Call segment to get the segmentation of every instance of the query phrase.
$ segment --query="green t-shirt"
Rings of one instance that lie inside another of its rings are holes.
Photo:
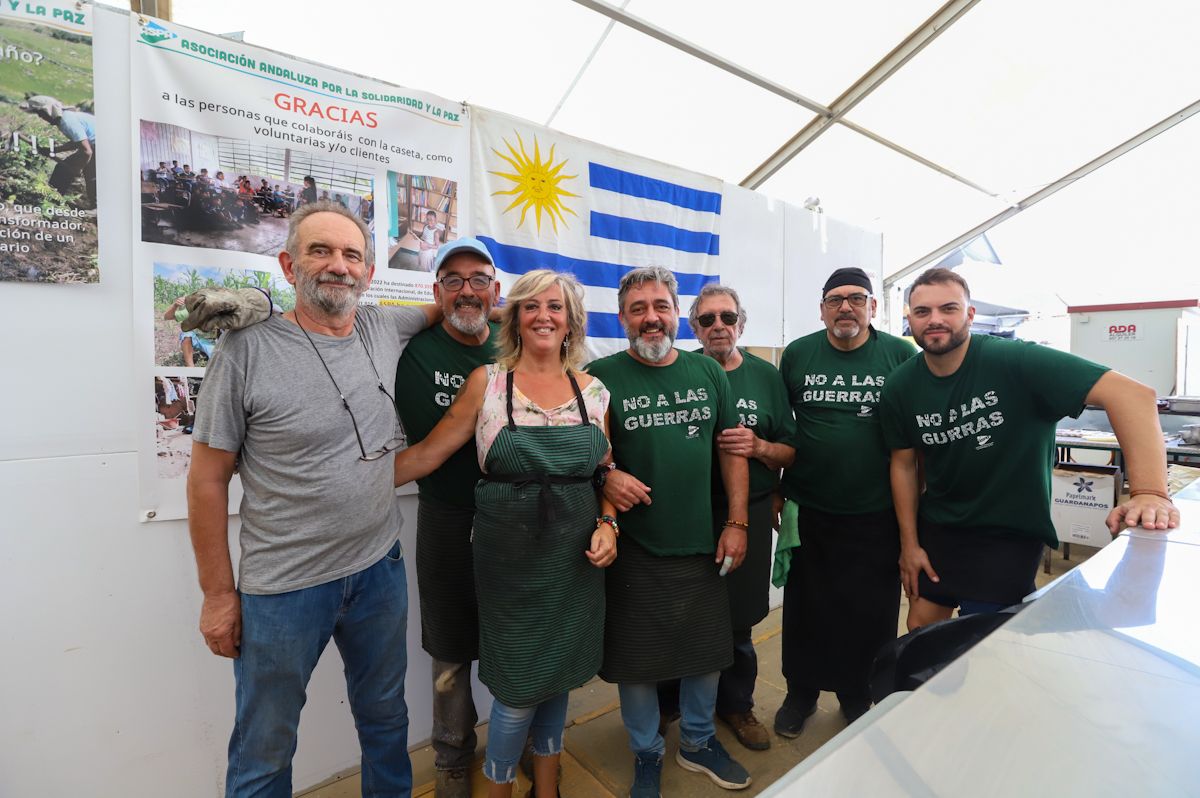
[[[881,512],[892,506],[888,465],[890,454],[880,430],[878,405],[885,379],[900,364],[912,357],[916,349],[909,341],[871,329],[867,342],[852,351],[842,351],[832,346],[824,329],[791,342],[783,353],[780,369],[796,419],[796,457],[793,465],[784,471],[781,487],[785,496],[801,505],[822,512],[843,515]]]
[[[929,371],[923,356],[913,358],[891,374],[884,389],[881,408],[884,439],[891,450],[915,448],[924,454],[926,489],[920,501],[919,514],[932,522],[1039,538],[1055,548],[1058,543],[1050,515],[1050,478],[1055,459],[1055,430],[1059,419],[1081,413],[1087,394],[1108,368],[1078,357],[1028,342],[973,335],[962,365],[953,375],[938,378]]]
[[[710,497],[716,432],[736,426],[739,422],[726,373],[714,359],[677,349],[676,361],[667,366],[647,366],[624,351],[593,362],[588,370],[610,390],[609,433],[617,466],[650,486],[652,505],[639,504],[619,517],[622,534],[627,534],[656,556],[678,556],[715,552]]]
[[[469,374],[477,367],[495,361],[494,343],[497,339],[498,325],[490,323],[491,331],[488,338],[482,345],[472,346],[459,343],[439,324],[413,337],[400,358],[396,373],[395,394],[397,405],[411,444],[421,441],[440,420]],[[461,507],[474,507],[474,487],[482,475],[478,465],[477,451],[473,437],[433,473],[418,481],[420,495]]]
[[[735,407],[741,424],[753,430],[757,437],[772,443],[792,444],[796,430],[795,422],[779,370],[772,364],[742,349],[743,363],[733,370],[725,372],[730,384]],[[769,468],[759,460],[751,458],[749,462],[749,496],[751,500],[758,499],[774,490],[779,482],[779,471]],[[725,497],[724,484],[720,477],[719,468],[714,459],[713,474],[713,499],[724,502]]]

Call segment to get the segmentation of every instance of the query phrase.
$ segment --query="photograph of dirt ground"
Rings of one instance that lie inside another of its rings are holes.
[[[258,288],[268,293],[274,305],[286,312],[295,307],[295,289],[281,277],[264,271],[217,268],[155,263],[153,281],[154,365],[166,367],[205,367],[217,342],[217,335],[199,331],[183,332],[180,325],[188,314],[182,303],[187,295],[203,288],[221,287],[235,290],[248,287]]]
[[[95,129],[92,72],[92,46],[90,37],[30,23],[5,19],[0,21],[0,150],[0,280],[57,283],[93,283],[99,281],[95,196]]]
[[[289,215],[304,204],[321,200],[338,203],[355,213],[372,229],[374,219],[373,178],[368,168],[317,157],[307,152],[205,133],[170,124],[141,120],[139,175],[141,211],[141,237],[144,242],[252,253],[274,257],[285,245]]]

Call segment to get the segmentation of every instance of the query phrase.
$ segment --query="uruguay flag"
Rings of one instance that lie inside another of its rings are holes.
[[[528,271],[543,268],[572,272],[585,288],[589,345],[593,358],[627,348],[627,339],[618,318],[617,288],[621,277],[636,267],[654,265],[671,269],[679,284],[681,320],[677,337],[685,347],[694,336],[685,319],[692,300],[705,284],[719,280],[721,181],[614,150],[499,113],[474,108],[472,122],[472,186],[474,235],[484,242],[494,258],[503,288]]]

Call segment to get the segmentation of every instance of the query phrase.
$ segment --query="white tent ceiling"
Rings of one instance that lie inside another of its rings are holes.
[[[616,0],[443,0],[427,4],[345,1],[335,5],[248,3],[243,0],[173,0],[175,21],[214,32],[245,31],[245,41],[371,76],[515,114],[585,138],[740,183],[820,115],[781,94],[797,95],[827,109],[866,75],[872,91],[817,137],[757,187],[764,193],[798,204],[818,195],[825,213],[884,233],[885,273],[894,274],[1200,98],[1200,7],[1187,0],[1149,0],[1136,4],[1111,0],[905,0],[845,0],[819,3],[772,0]],[[1200,122],[1190,118],[989,232],[1013,291],[994,300],[1053,313],[1066,302],[1194,296],[1200,294],[1200,276],[1188,238],[1200,211]],[[639,20],[759,78],[757,85],[632,28]],[[907,40],[930,41],[877,86],[868,80],[890,52]]]

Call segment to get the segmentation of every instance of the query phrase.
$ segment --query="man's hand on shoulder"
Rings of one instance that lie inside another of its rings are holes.
[[[205,595],[202,607],[199,628],[210,651],[216,655],[231,658],[238,658],[240,651],[242,624],[241,619],[240,596],[235,590]]]
[[[180,324],[184,331],[199,329],[205,332],[241,329],[266,320],[271,316],[272,302],[264,291],[255,288],[231,289],[214,287],[201,289],[186,296],[183,301],[189,316]]]

